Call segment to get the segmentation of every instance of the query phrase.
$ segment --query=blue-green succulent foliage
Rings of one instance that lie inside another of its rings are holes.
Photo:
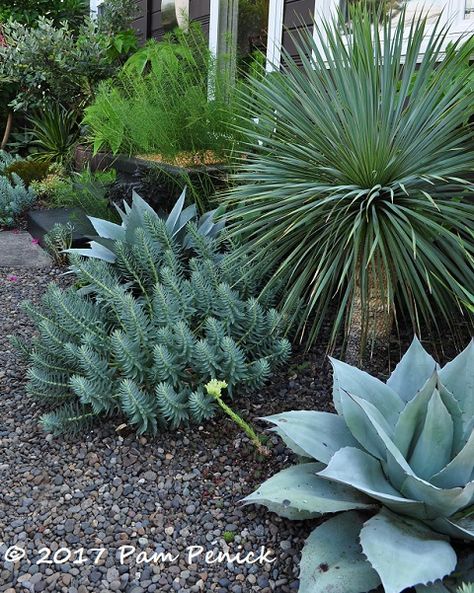
[[[226,380],[230,396],[238,389],[246,391],[261,387],[274,368],[288,357],[290,345],[282,336],[282,318],[271,306],[269,294],[259,300],[259,279],[257,269],[253,275],[243,274],[246,261],[232,258],[232,247],[216,231],[211,220],[199,220],[188,210],[185,217],[182,198],[168,218],[162,218],[136,199],[133,208],[123,212],[123,226],[94,220],[103,237],[119,232],[121,240],[107,239],[107,247],[96,242],[86,258],[76,253],[71,254],[72,268],[81,287],[62,290],[52,284],[41,307],[25,306],[37,324],[39,335],[33,341],[30,359],[28,393],[54,409],[42,418],[45,428],[56,433],[79,430],[101,415],[110,414],[122,416],[141,432],[152,432],[210,418],[216,409],[214,400],[205,391],[204,385],[214,378]]]
[[[301,562],[300,593],[364,593],[382,584],[386,593],[399,593],[409,587],[416,586],[417,593],[448,593],[443,584],[425,586],[452,573],[456,568],[458,559],[449,538],[474,542],[474,341],[453,360],[441,369],[416,339],[386,383],[340,361],[333,360],[334,374],[333,400],[338,414],[295,410],[266,418],[276,426],[275,430],[294,452],[310,461],[286,469],[271,478],[246,499],[247,503],[262,504],[282,516],[292,519],[315,518],[327,513],[339,513],[314,530],[305,544]],[[474,553],[470,558],[471,572],[459,576],[474,578]]]

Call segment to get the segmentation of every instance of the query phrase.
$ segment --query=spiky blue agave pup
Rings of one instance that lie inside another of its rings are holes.
[[[260,388],[275,367],[287,360],[290,344],[283,336],[283,319],[271,305],[271,294],[260,295],[261,280],[257,269],[245,274],[246,260],[231,257],[232,247],[219,235],[222,225],[213,221],[211,212],[198,219],[195,206],[184,208],[184,192],[170,214],[161,217],[135,194],[132,206],[121,210],[122,225],[92,218],[98,236],[88,250],[71,250],[72,269],[80,286],[63,291],[52,284],[39,308],[27,304],[26,308],[39,327],[30,349],[27,392],[53,409],[41,419],[45,428],[55,433],[83,430],[103,415],[121,415],[140,432],[154,432],[192,422],[203,422],[217,410],[215,398],[205,392],[205,385],[213,379],[226,380],[228,394]]]
[[[246,503],[261,504],[284,517],[297,520],[315,518],[327,513],[336,514],[314,530],[307,540],[302,553],[299,593],[364,593],[382,584],[386,593],[399,593],[408,587],[415,586],[417,593],[448,593],[449,589],[438,581],[456,570],[461,581],[474,581],[474,551],[460,563],[449,539],[474,542],[474,341],[453,360],[441,369],[416,338],[386,383],[340,361],[332,360],[334,372],[333,399],[337,414],[314,411],[292,411],[267,417],[289,448],[306,461],[277,473],[246,499]]]

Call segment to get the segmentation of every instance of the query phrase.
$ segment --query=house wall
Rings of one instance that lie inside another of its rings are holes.
[[[196,21],[200,23],[205,34],[207,37],[209,35],[210,21],[210,0],[189,0],[189,17],[191,21]]]
[[[300,28],[307,27],[312,31],[313,25],[314,5],[315,6],[314,0],[285,0],[284,4],[283,17],[282,47],[294,58],[296,62],[300,61],[298,55],[295,44],[295,40],[297,40],[297,33]]]
[[[141,44],[147,39],[152,38],[159,39],[163,36],[164,32],[162,25],[161,10],[161,0],[137,0],[137,15],[131,26],[137,33]],[[210,0],[189,0],[189,12],[190,20],[200,22],[206,35],[209,35],[210,9]]]
[[[146,39],[151,38],[161,39],[163,32],[161,18],[161,0],[137,0],[137,15],[135,19],[132,23],[132,27],[137,33],[140,43],[143,43]]]
[[[312,15],[314,11],[314,0],[283,0],[283,30],[281,42],[284,48],[294,57],[297,53],[292,35],[303,25],[312,27]],[[132,25],[137,32],[141,43],[151,37],[159,39],[163,36],[163,30],[161,20],[161,0],[137,0],[138,9],[136,18]],[[200,22],[205,34],[209,35],[211,13],[210,0],[189,0],[189,12],[190,20]]]

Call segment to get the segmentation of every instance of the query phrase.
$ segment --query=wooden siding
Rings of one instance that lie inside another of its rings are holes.
[[[200,22],[204,33],[208,38],[209,33],[210,17],[210,0],[189,0],[189,17],[191,21],[195,21]]]
[[[283,25],[282,46],[292,57],[299,61],[295,43],[295,35],[297,40],[298,28],[308,27],[311,31],[313,27],[314,0],[285,0],[283,19]]]
[[[149,38],[161,39],[164,32],[162,27],[161,12],[161,0],[137,0],[137,14],[135,19],[132,23],[132,28],[137,32],[140,43],[144,43],[145,40]],[[209,35],[210,7],[210,0],[190,0],[190,20],[200,22],[206,35]]]

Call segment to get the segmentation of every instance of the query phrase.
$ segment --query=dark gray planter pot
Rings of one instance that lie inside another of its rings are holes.
[[[97,235],[95,231],[83,210],[79,208],[52,208],[54,209],[36,210],[29,210],[26,215],[28,232],[37,240],[42,247],[45,247],[44,237],[52,228],[57,223],[64,224],[71,223],[73,227],[72,235],[73,247],[81,247],[88,246],[89,242]]]

